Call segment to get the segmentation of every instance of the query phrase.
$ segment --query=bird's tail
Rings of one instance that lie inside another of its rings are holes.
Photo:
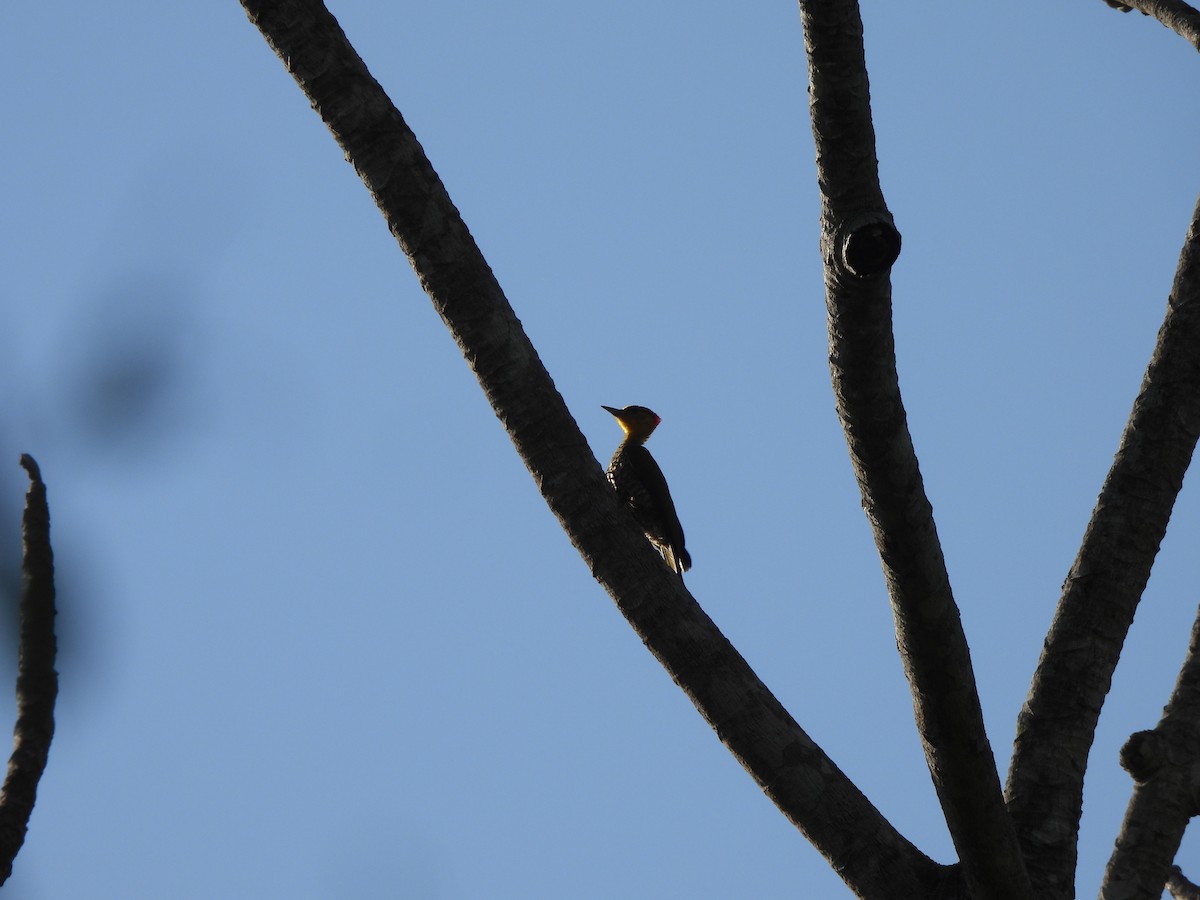
[[[692,564],[690,555],[685,548],[677,551],[673,548],[668,546],[663,548],[665,561],[677,574],[681,575],[690,569]]]

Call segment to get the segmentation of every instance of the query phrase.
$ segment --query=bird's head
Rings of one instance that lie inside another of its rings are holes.
[[[602,407],[616,418],[626,435],[640,442],[644,442],[656,428],[661,420],[659,416],[651,410],[642,406],[632,405],[619,409],[606,406]]]

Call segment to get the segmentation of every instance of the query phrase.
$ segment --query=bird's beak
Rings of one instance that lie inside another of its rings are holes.
[[[607,411],[611,414],[619,419],[620,417],[621,410],[611,407],[602,405],[602,408]]]

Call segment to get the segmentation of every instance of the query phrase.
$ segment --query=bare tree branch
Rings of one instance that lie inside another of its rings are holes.
[[[1025,856],[1036,886],[1050,898],[1072,898],[1084,775],[1097,721],[1125,638],[1139,602],[1200,432],[1200,203],[1188,231],[1156,346],[1117,452],[1068,577],[1027,698],[1019,717],[1007,788],[1009,805],[1025,844]]]
[[[1167,878],[1166,889],[1174,900],[1200,900],[1200,885],[1196,885],[1185,877],[1179,866],[1172,866]]]
[[[1170,698],[1156,729],[1133,734],[1121,751],[1121,761],[1136,783],[1101,889],[1100,900],[1156,900],[1160,898],[1190,818],[1200,812],[1200,616],[1198,612],[1186,656]]]
[[[1108,5],[1125,13],[1136,9],[1144,14],[1152,17],[1184,38],[1194,47],[1200,51],[1200,12],[1182,0],[1107,0],[1103,1]]]
[[[1190,817],[1200,813],[1200,612],[1174,689],[1155,730],[1135,733],[1121,750],[1121,764],[1134,779],[1135,787],[1099,892],[1101,900],[1157,900],[1161,896]]]
[[[939,897],[954,885],[954,873],[928,859],[893,828],[785,711],[650,546],[629,512],[622,508],[476,245],[411,130],[350,45],[335,20],[318,0],[242,0],[243,7],[309,98],[364,181],[438,311],[455,338],[547,502],[593,572],[637,632],[736,757],[783,812],[831,862],[844,879],[861,897]]]
[[[45,489],[37,464],[30,455],[22,455],[21,463],[31,479],[23,521],[23,592],[21,601],[19,667],[17,683],[17,719],[14,731],[14,748],[0,795],[0,885],[11,876],[13,861],[23,843],[36,798],[37,786],[45,768],[54,731],[54,709],[58,688],[57,674],[54,669],[56,642],[54,631],[55,599],[52,552],[49,537],[49,516]]]
[[[968,649],[909,431],[898,384],[892,328],[889,270],[901,244],[879,184],[860,16],[855,0],[800,0],[809,62],[811,110],[822,199],[822,239],[830,338],[830,362],[838,410],[863,499],[883,565],[901,651],[927,760],[972,897],[1028,897],[1029,887],[1015,833],[1003,802],[999,779],[987,740]]]

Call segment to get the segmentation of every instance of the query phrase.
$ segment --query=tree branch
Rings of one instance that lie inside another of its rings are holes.
[[[45,768],[54,731],[54,709],[58,688],[57,674],[54,668],[56,641],[54,632],[55,594],[46,490],[37,465],[31,456],[22,454],[21,463],[31,479],[23,520],[23,591],[21,600],[19,666],[17,685],[17,719],[14,731],[14,748],[3,785],[0,789],[0,885],[11,876],[13,861],[23,843],[35,802],[38,783]]]
[[[1136,9],[1144,14],[1152,17],[1181,36],[1200,51],[1200,12],[1182,0],[1120,0],[1104,0],[1109,6],[1124,12]]]
[[[822,199],[822,239],[830,339],[830,362],[838,410],[868,518],[873,528],[892,604],[898,640],[928,763],[972,897],[1028,897],[1029,887],[1015,834],[1004,805],[972,672],[968,647],[953,597],[929,502],[925,493],[899,389],[891,320],[890,266],[901,245],[879,185],[860,15],[855,0],[800,0],[809,62],[811,110]],[[886,248],[863,254],[855,249],[863,245]]]
[[[1179,866],[1172,866],[1165,885],[1166,889],[1174,900],[1200,900],[1200,885],[1196,885],[1185,877]]]
[[[1163,716],[1154,730],[1133,734],[1122,750],[1121,761],[1136,785],[1102,883],[1100,900],[1159,900],[1190,818],[1200,812],[1200,612],[1191,633],[1188,652]]]
[[[783,812],[831,862],[845,880],[861,897],[939,896],[949,873],[919,852],[890,825],[779,704],[647,542],[630,514],[621,506],[476,245],[411,130],[350,45],[335,20],[318,0],[242,0],[243,7],[309,98],[364,181],[438,311],[454,337],[550,507],[593,572],[637,632],[736,757]]]
[[[1020,714],[1006,792],[1035,885],[1050,898],[1072,898],[1085,769],[1096,726],[1127,633],[1147,581],[1200,432],[1200,228],[1200,206],[1198,202],[1182,250],[1163,325],[1119,447],[1064,588],[1027,699]]]

